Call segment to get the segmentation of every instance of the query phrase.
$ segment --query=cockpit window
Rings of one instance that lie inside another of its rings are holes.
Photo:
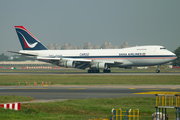
[[[165,48],[160,48],[160,50],[167,49]]]

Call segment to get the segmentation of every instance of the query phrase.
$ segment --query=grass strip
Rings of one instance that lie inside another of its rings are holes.
[[[0,96],[0,103],[9,103],[18,102],[27,101],[31,101],[34,99],[32,97],[26,96],[28,97],[16,96]]]
[[[70,120],[87,120],[97,118],[109,118],[110,120],[112,107],[116,109],[120,108],[124,111],[131,109],[136,109],[138,108],[140,112],[140,120],[152,120],[151,115],[156,111],[155,106],[155,96],[154,98],[150,97],[123,97],[121,98],[111,98],[105,99],[107,98],[101,99],[85,99],[71,100],[59,102],[40,103],[22,104],[21,106],[21,110],[19,111],[10,110],[0,109],[0,119],[26,119],[30,120],[33,119],[44,120],[51,119]],[[167,109],[167,112],[169,116],[169,119],[175,119],[175,109]]]
[[[34,80],[37,84],[41,85],[43,80],[44,83],[47,81],[47,83],[51,82],[51,84],[71,85],[180,85],[180,76],[178,75],[173,75],[169,76],[163,75],[148,75],[144,76],[138,75],[127,76],[109,75],[104,76],[90,75],[63,75],[59,76],[55,75],[0,75],[0,85],[5,85],[3,86],[12,85],[19,85],[19,83],[20,81],[20,85],[26,85],[26,81],[29,85],[30,82],[32,86],[34,82]]]
[[[16,72],[14,73],[18,72],[16,73],[20,72],[24,73],[31,72],[48,73],[70,73],[68,72],[75,73],[87,73],[87,69],[85,70],[76,69],[72,68],[67,68],[65,69],[61,70],[63,69],[58,70],[60,69],[49,69],[51,70],[47,69],[7,69],[9,70],[4,69],[0,69],[0,72],[12,73]],[[115,73],[155,73],[156,68],[144,69],[126,69],[118,68],[114,68],[110,70],[112,71],[110,72]],[[175,68],[171,69],[163,68],[161,70],[162,73],[180,73],[180,69],[173,69]],[[100,72],[103,72],[101,69]]]

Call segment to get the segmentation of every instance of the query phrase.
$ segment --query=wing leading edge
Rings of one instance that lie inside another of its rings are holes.
[[[117,64],[123,64],[124,62],[123,60],[115,61],[102,61],[87,59],[81,59],[65,58],[55,58],[41,57],[37,57],[37,61],[38,60],[50,63],[55,64],[59,66],[72,67],[80,69],[85,69],[92,66],[97,64],[98,66],[99,64],[100,63],[107,64],[109,66]]]
[[[92,66],[96,66],[102,63],[105,65],[106,64],[108,66],[113,66],[117,64],[123,64],[124,62],[123,60],[115,61],[102,61],[87,59],[82,59],[66,58],[59,58],[43,57],[39,57],[37,53],[32,52],[18,51],[20,52],[12,51],[6,51],[9,52],[19,54],[25,57],[30,58],[36,59],[40,61],[46,62],[60,66],[71,67],[77,68],[80,69],[85,69]]]

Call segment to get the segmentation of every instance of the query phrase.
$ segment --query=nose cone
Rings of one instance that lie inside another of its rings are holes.
[[[178,58],[177,57],[176,54],[175,54],[171,52],[173,60],[174,59]]]
[[[177,58],[176,54],[172,53],[174,52],[169,51],[167,52],[166,50],[166,53],[167,57],[163,59],[165,64],[166,63],[167,63],[172,61],[176,59]]]

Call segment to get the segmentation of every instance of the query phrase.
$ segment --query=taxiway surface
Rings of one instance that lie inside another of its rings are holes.
[[[129,97],[154,97],[156,93],[157,94],[169,93],[176,94],[180,94],[180,85],[132,85],[131,86],[127,85],[107,85],[97,86],[95,85],[91,86],[81,85],[83,86],[69,85],[62,85],[58,86],[45,86],[47,87],[41,86],[11,86],[9,87],[5,86],[1,86],[0,89],[0,95],[9,95],[26,96],[30,96],[34,98],[36,100],[43,99],[41,100],[60,99],[76,99],[95,98],[110,98]]]
[[[0,75],[180,75],[180,73],[91,73],[75,72],[0,72]]]

